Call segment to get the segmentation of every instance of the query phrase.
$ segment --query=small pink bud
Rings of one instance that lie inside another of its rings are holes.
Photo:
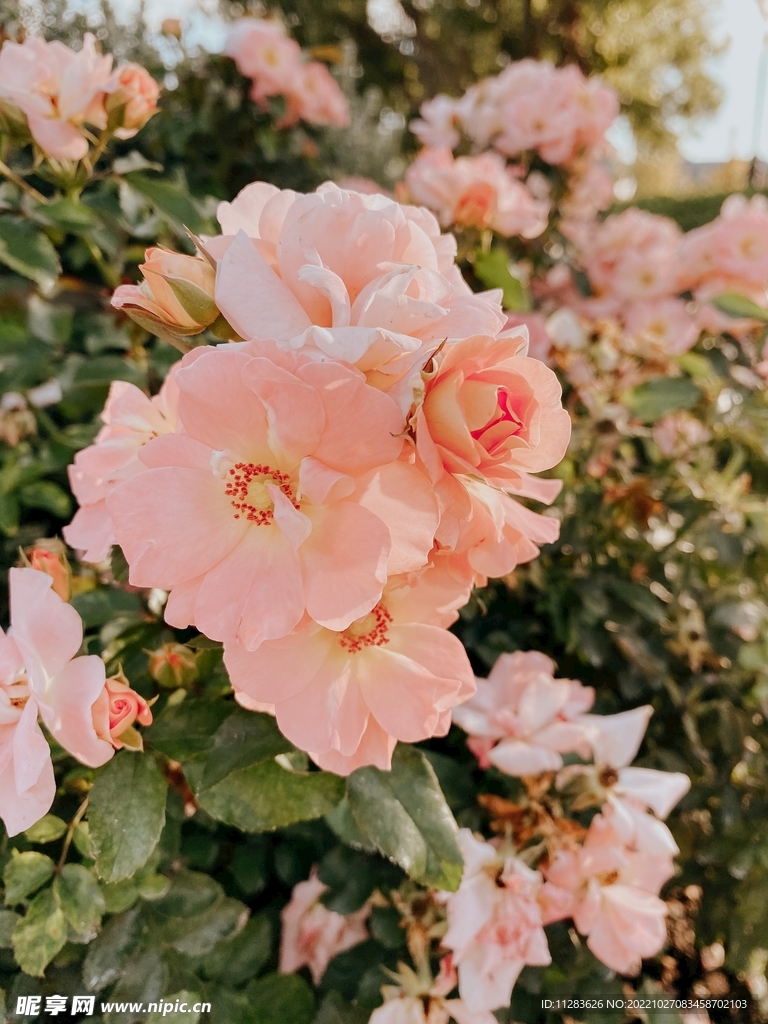
[[[164,688],[173,689],[189,686],[196,681],[198,675],[196,658],[193,652],[185,646],[177,643],[166,643],[158,650],[151,653],[149,661],[149,670],[152,677]]]

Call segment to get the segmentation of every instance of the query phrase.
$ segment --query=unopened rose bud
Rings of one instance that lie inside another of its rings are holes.
[[[169,689],[175,689],[189,686],[197,680],[198,674],[196,658],[193,652],[185,646],[177,643],[167,643],[150,655],[149,664],[149,670],[152,677],[163,687]]]
[[[110,118],[115,117],[118,123],[115,134],[118,138],[129,139],[138,132],[157,111],[160,88],[158,84],[145,68],[135,63],[127,63],[116,69],[110,81],[105,106]]]
[[[214,300],[215,270],[206,257],[185,255],[157,248],[151,248],[146,251],[145,261],[139,268],[145,277],[140,285],[123,285],[117,288],[112,298],[112,306],[123,310],[144,329],[185,350],[189,347],[185,340],[201,333],[220,317]]]
[[[30,567],[43,572],[53,578],[52,590],[67,603],[71,599],[71,569],[62,543],[54,539],[37,541],[37,543],[28,554]]]
[[[174,37],[180,40],[182,33],[182,28],[180,19],[174,18],[165,18],[161,24],[161,32],[165,35]]]
[[[132,690],[124,674],[120,672],[115,676],[107,679],[103,691],[93,706],[92,712],[95,731],[99,737],[109,743],[117,750],[124,748],[141,751],[143,747],[142,738],[133,725],[137,722],[144,726],[152,725],[153,718],[148,701]]]
[[[25,436],[35,433],[37,428],[35,416],[28,406],[24,396],[16,392],[6,392],[0,400],[0,439],[10,446],[15,447]]]

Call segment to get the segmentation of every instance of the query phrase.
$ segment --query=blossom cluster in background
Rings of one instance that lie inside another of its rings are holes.
[[[231,26],[224,48],[225,55],[233,59],[242,75],[252,80],[251,98],[262,106],[269,98],[282,97],[286,104],[286,112],[280,123],[286,127],[300,120],[316,125],[346,127],[349,123],[348,101],[325,65],[318,61],[305,61],[298,43],[287,35],[282,24],[276,20],[246,17],[238,20]]]
[[[126,63],[113,70],[113,57],[99,53],[94,36],[87,32],[80,50],[76,52],[59,41],[48,42],[37,36],[30,36],[22,44],[6,39],[0,51],[0,112],[13,131],[26,127],[35,143],[46,157],[62,161],[77,161],[86,157],[89,150],[89,127],[103,132],[110,129],[117,138],[129,139],[156,113],[160,87],[144,68],[135,63]]]

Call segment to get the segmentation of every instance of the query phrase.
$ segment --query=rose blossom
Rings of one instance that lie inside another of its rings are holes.
[[[180,393],[176,432],[152,439],[138,453],[145,470],[113,489],[106,499],[117,538],[127,557],[132,584],[172,590],[165,612],[167,622],[180,627],[192,624],[214,640],[239,640],[250,649],[291,632],[306,612],[329,629],[345,629],[377,605],[388,573],[412,571],[426,563],[437,524],[437,508],[428,480],[416,467],[397,460],[403,448],[403,418],[392,399],[367,385],[361,372],[340,363],[316,361],[305,353],[283,352],[271,342],[197,349],[185,357],[174,378]]]
[[[668,298],[634,303],[629,306],[624,317],[626,330],[635,339],[635,346],[639,353],[647,358],[652,358],[659,355],[666,357],[680,355],[692,348],[698,339],[700,330],[695,320],[688,312],[684,301],[676,298]]]
[[[592,706],[594,690],[575,681],[554,679],[555,664],[542,653],[531,651],[500,655],[487,679],[477,679],[477,693],[453,713],[453,721],[469,734],[468,745],[484,769],[493,765],[508,774],[522,776],[557,770],[563,765],[561,754],[572,751],[588,757],[590,730],[578,718]]]
[[[93,707],[93,725],[98,736],[118,750],[126,746],[136,749],[143,749],[140,738],[132,727],[137,720],[143,726],[151,726],[153,719],[152,713],[146,700],[130,688],[122,673],[117,676],[106,679],[104,688]]]
[[[498,846],[475,838],[469,829],[460,829],[459,839],[464,859],[464,872],[459,890],[447,896],[448,929],[441,944],[453,952],[453,961],[458,970],[460,997],[469,1010],[493,1010],[509,1004],[513,988],[524,965],[546,966],[551,960],[537,896],[542,884],[541,875]]]
[[[97,53],[94,35],[86,32],[81,50],[74,51],[59,41],[48,42],[37,36],[28,37],[22,45],[6,39],[0,52],[0,103],[8,103],[23,112],[34,140],[46,156],[61,160],[80,160],[88,154],[88,143],[81,130],[86,123],[103,130],[108,124],[103,98],[108,87],[113,57]]]
[[[539,361],[518,354],[522,338],[473,337],[446,347],[436,356],[437,370],[427,379],[423,401],[413,416],[417,452],[432,481],[441,506],[441,521],[436,540],[459,554],[466,553],[476,573],[499,577],[538,554],[538,543],[554,541],[559,533],[559,523],[530,511],[515,501],[511,494],[552,502],[561,488],[560,481],[538,480],[529,474],[554,467],[563,457],[570,437],[570,417],[561,404],[561,389],[555,373]]]
[[[298,43],[286,36],[283,26],[276,21],[245,17],[234,22],[230,28],[224,47],[224,54],[234,60],[241,74],[252,79],[251,98],[259,104],[270,96],[285,94],[290,87],[293,78],[301,64],[301,51]]]
[[[411,122],[410,129],[425,147],[454,149],[458,144],[461,136],[455,127],[462,122],[462,108],[459,102],[441,94],[422,103],[420,110],[420,118]]]
[[[104,686],[104,664],[96,655],[76,657],[84,635],[79,614],[52,591],[52,577],[35,569],[13,569],[9,572],[10,588],[11,625],[6,635],[0,629],[0,813],[10,837],[28,828],[49,811],[56,789],[49,747],[38,724],[38,714],[57,742],[84,764],[98,768],[114,754],[113,747],[99,737],[93,727],[92,711]]]
[[[593,818],[583,847],[558,851],[544,871],[546,882],[539,895],[546,923],[571,916],[578,931],[587,938],[587,946],[598,959],[617,973],[631,975],[639,973],[642,958],[656,956],[666,941],[666,905],[656,894],[674,871],[669,855],[647,855],[628,848],[617,835],[607,817],[599,814]]]
[[[352,914],[345,915],[329,910],[320,902],[320,898],[328,888],[318,878],[317,869],[313,868],[309,879],[294,886],[291,899],[281,912],[282,927],[279,968],[282,973],[294,973],[305,965],[309,967],[314,984],[319,985],[330,961],[337,955],[364,941],[369,937],[366,923],[371,908],[366,905]]]
[[[215,296],[219,310],[242,338],[274,339],[282,349],[305,349],[323,357],[355,364],[378,389],[391,391],[405,413],[413,402],[413,381],[419,381],[421,368],[439,343],[482,333],[496,337],[507,321],[500,304],[501,291],[473,294],[455,265],[456,241],[451,235],[442,235],[434,215],[425,209],[401,205],[381,195],[360,195],[327,183],[308,196],[259,182],[246,187],[232,203],[221,203],[217,214],[224,235],[207,241],[206,248],[219,260]]]
[[[446,566],[431,567],[416,575],[391,578],[376,608],[341,631],[331,631],[307,620],[286,638],[265,643],[251,653],[238,644],[225,644],[225,662],[238,701],[251,708],[273,705],[281,731],[323,768],[344,775],[367,763],[388,771],[396,741],[416,742],[434,735],[445,735],[450,727],[450,709],[471,695],[475,685],[465,650],[459,640],[444,628],[456,617],[452,609],[467,602],[468,586],[452,577]]]
[[[145,279],[138,285],[120,285],[112,295],[112,306],[126,313],[144,329],[178,346],[178,341],[200,334],[220,316],[214,300],[215,272],[209,260],[202,256],[193,257],[157,248],[149,248],[145,254],[145,262],[138,267]]]
[[[518,235],[529,239],[539,236],[548,224],[549,203],[537,201],[523,184],[511,175],[501,157],[489,152],[479,156],[454,158],[449,150],[444,149],[422,150],[408,170],[404,181],[415,201],[435,211],[443,227],[453,224],[481,229],[491,228],[499,234],[507,236]]]
[[[282,124],[289,125],[300,119],[312,124],[326,126],[346,127],[350,124],[349,104],[338,84],[323,63],[311,61],[304,64],[298,69],[286,94],[289,109]]]
[[[174,379],[175,367],[172,367],[159,393],[150,399],[138,388],[128,382],[114,381],[101,417],[104,424],[93,444],[77,453],[73,464],[68,467],[70,486],[81,507],[63,533],[68,544],[82,553],[82,560],[97,563],[107,558],[114,543],[114,530],[106,502],[107,493],[120,481],[141,471],[145,468],[138,458],[139,449],[150,440],[173,429],[175,424],[178,393]]]
[[[398,985],[382,986],[381,990],[385,1000],[384,1004],[375,1010],[370,1018],[369,1024],[448,1024],[449,1019],[459,1024],[496,1024],[496,1018],[490,1011],[470,1009],[462,999],[446,999],[447,995],[458,985],[458,978],[451,953],[441,958],[439,975],[433,980],[416,973],[401,963],[397,976]]]
[[[107,111],[124,106],[120,126],[115,132],[116,138],[127,139],[133,137],[149,120],[158,110],[157,103],[160,91],[159,85],[146,69],[133,62],[122,65],[114,72],[108,86],[109,97],[106,104]]]

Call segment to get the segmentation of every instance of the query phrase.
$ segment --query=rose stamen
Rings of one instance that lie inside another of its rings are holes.
[[[382,646],[390,642],[387,635],[389,625],[392,621],[392,616],[380,603],[367,615],[351,624],[346,630],[339,634],[339,643],[342,648],[350,653],[357,653],[367,647]]]
[[[273,469],[267,465],[240,462],[229,469],[225,492],[231,499],[231,504],[235,511],[234,519],[244,518],[257,525],[270,525],[274,518],[274,504],[268,490],[270,484],[278,487],[292,503],[295,508],[299,509],[290,482],[290,476]]]

